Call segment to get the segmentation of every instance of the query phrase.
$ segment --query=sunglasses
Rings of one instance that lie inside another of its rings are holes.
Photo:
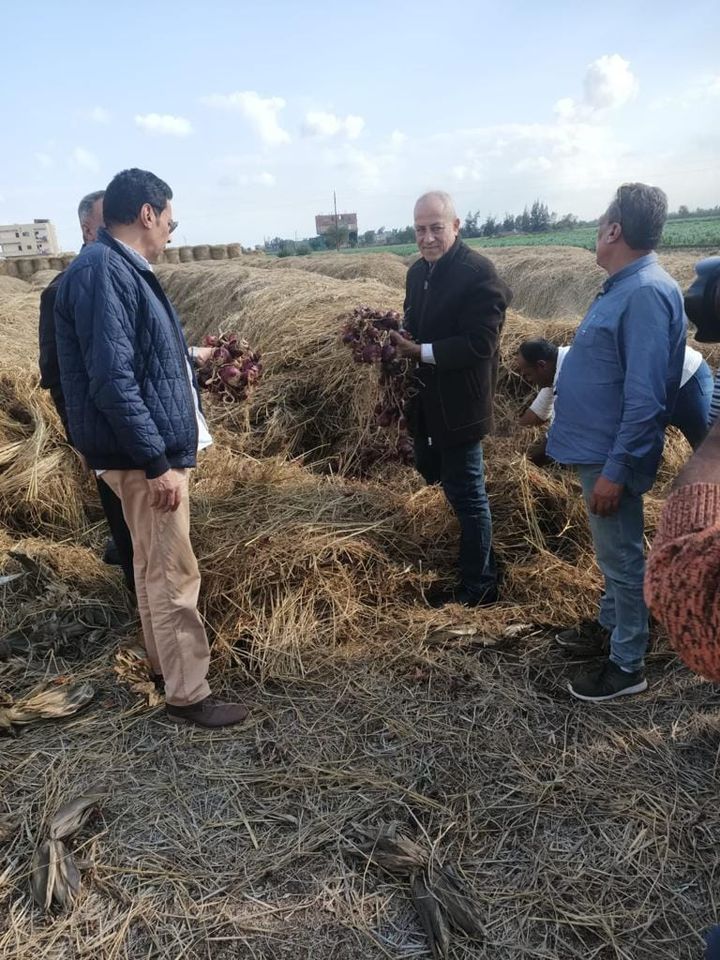
[[[179,222],[175,220],[170,220],[168,223],[168,229],[170,234],[171,234],[175,231],[179,224]]]

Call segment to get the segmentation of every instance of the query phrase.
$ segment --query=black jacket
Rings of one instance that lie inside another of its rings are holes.
[[[42,293],[40,301],[39,336],[39,365],[41,377],[40,386],[49,390],[53,401],[64,427],[66,436],[69,436],[66,407],[61,385],[55,334],[54,310],[58,287],[63,274],[59,273]]]
[[[458,238],[451,249],[431,269],[423,258],[411,266],[407,274],[404,324],[417,342],[432,344],[435,364],[419,363],[417,368],[418,396],[408,407],[409,429],[417,436],[424,434],[440,449],[480,439],[493,428],[493,399],[497,377],[499,336],[505,319],[505,310],[512,297],[511,291],[498,276],[492,263]]]

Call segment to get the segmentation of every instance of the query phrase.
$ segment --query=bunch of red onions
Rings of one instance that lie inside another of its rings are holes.
[[[202,345],[213,348],[210,358],[199,366],[197,373],[199,385],[204,389],[228,402],[235,402],[245,400],[253,386],[257,384],[262,374],[262,366],[260,354],[252,350],[248,342],[232,333],[225,333],[218,336],[206,335],[202,341]]]
[[[375,364],[379,366],[380,399],[374,411],[376,425],[392,432],[397,456],[404,463],[413,463],[413,443],[408,431],[403,409],[414,390],[414,364],[398,355],[389,335],[390,331],[396,331],[407,339],[412,339],[411,335],[401,328],[402,314],[393,310],[381,311],[366,305],[355,307],[351,315],[345,317],[341,335],[343,342],[350,347],[355,362],[365,364]]]

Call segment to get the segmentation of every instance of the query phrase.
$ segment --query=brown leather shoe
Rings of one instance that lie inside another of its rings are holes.
[[[240,704],[222,702],[211,696],[189,706],[166,705],[167,715],[176,722],[191,723],[210,728],[218,728],[242,723],[247,717],[249,713],[249,709]]]

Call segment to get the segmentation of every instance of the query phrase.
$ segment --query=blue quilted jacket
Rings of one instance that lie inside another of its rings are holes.
[[[100,230],[97,242],[84,248],[64,274],[57,293],[55,308],[56,339],[60,374],[71,440],[93,469],[143,469],[148,478],[155,478],[170,468],[192,467],[196,461],[198,431],[193,396],[187,369],[188,350],[178,317],[155,276],[139,256],[114,240],[105,230]]]

